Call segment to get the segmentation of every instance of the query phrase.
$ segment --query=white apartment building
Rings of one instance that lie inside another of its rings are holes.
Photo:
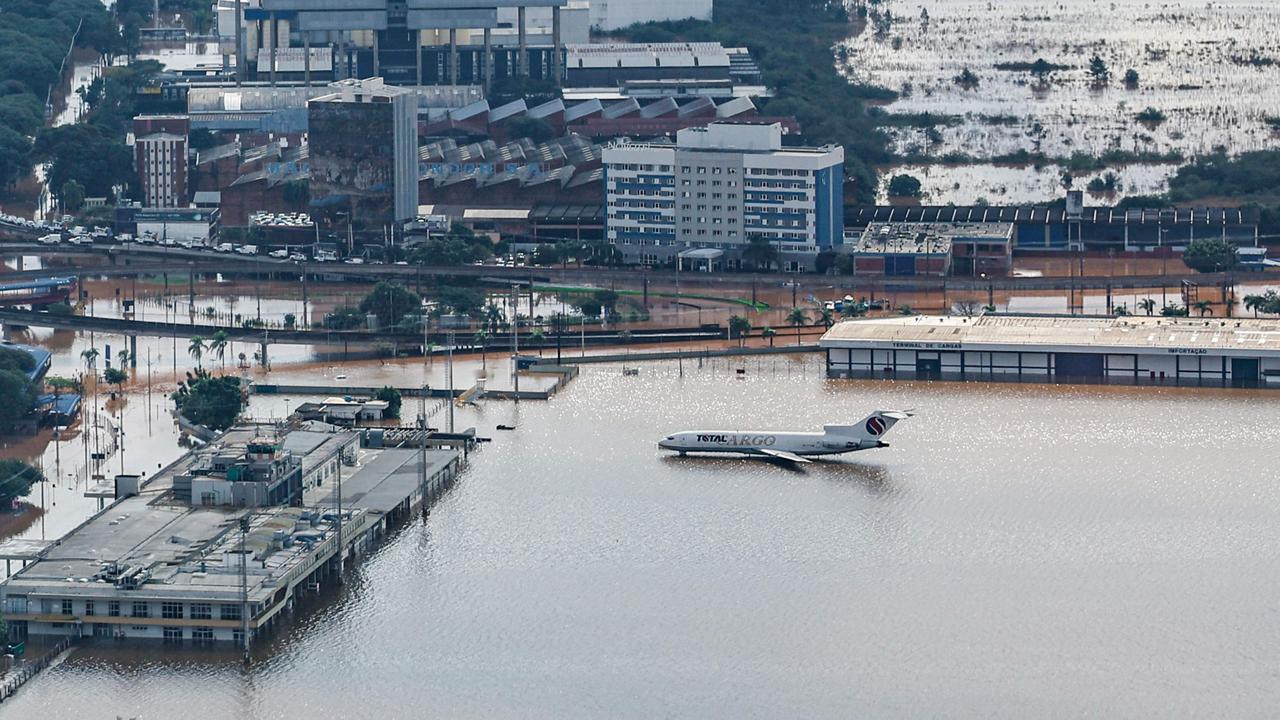
[[[680,130],[675,143],[615,143],[604,150],[607,207],[606,236],[630,263],[668,266],[683,257],[682,266],[708,270],[735,269],[743,264],[742,251],[757,237],[768,241],[778,252],[780,268],[792,272],[811,268],[818,253],[838,247],[843,243],[843,149],[837,146],[818,148],[783,147],[781,125],[714,123],[706,127]]]

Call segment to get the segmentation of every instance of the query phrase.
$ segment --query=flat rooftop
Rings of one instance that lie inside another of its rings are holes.
[[[1280,357],[1280,320],[1243,318],[1179,318],[1132,316],[1118,317],[1027,315],[998,314],[973,317],[910,316],[882,319],[847,321],[834,325],[820,340],[823,347],[868,347],[944,349],[984,349],[1018,351],[1150,352],[1201,355],[1230,355],[1256,357]]]
[[[160,471],[137,495],[119,500],[46,548],[13,542],[0,547],[9,558],[35,560],[5,582],[4,594],[112,597],[161,597],[237,600],[240,596],[239,574],[240,518],[248,517],[250,525],[245,548],[252,556],[247,568],[250,598],[256,601],[269,598],[290,571],[316,561],[317,547],[336,533],[336,484],[331,481],[306,493],[303,507],[192,507],[172,495],[173,476],[187,471],[197,457],[211,453],[232,452],[256,438],[272,437],[272,427],[239,426]],[[353,537],[375,519],[398,505],[418,487],[420,451],[393,448],[361,448],[355,467],[342,466],[344,527],[350,527]],[[307,463],[321,461],[351,439],[354,433],[305,430],[283,431],[274,440]],[[113,583],[97,579],[105,565],[112,563],[150,570],[150,580],[123,596]],[[428,450],[428,478],[446,466],[459,454],[450,450]],[[290,547],[278,547],[274,539],[281,529],[293,540]]]

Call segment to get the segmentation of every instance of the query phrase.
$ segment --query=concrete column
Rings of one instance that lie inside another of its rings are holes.
[[[449,31],[449,52],[450,84],[457,86],[459,77],[458,66],[457,34],[457,30],[452,27]]]
[[[491,40],[491,30],[488,26],[483,29],[483,83],[487,95],[492,83],[494,59]]]
[[[241,84],[245,76],[245,70],[246,66],[244,53],[243,13],[242,4],[242,0],[235,0],[235,37],[236,47],[235,52],[237,65],[235,78],[237,86]]]
[[[304,84],[309,87],[311,83],[311,69],[310,50],[309,35],[304,31],[299,33],[302,37],[304,53]]]
[[[552,11],[552,47],[551,70],[552,81],[557,86],[561,84],[561,15],[559,6],[553,6]]]
[[[416,75],[416,84],[422,87],[423,81],[422,46],[422,30],[414,30]]]
[[[271,12],[269,18],[268,26],[270,35],[269,40],[269,60],[270,64],[269,81],[272,86],[276,86],[276,78],[278,25],[278,20],[275,12]]]
[[[373,46],[372,50],[373,62],[373,75],[376,77],[380,76],[379,43],[378,31],[374,30],[373,33]]]
[[[527,40],[526,23],[526,7],[522,5],[518,7],[518,54],[516,66],[517,67],[516,76],[528,76]]]

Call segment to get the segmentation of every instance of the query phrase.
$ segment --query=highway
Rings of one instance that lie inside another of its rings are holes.
[[[473,278],[503,284],[512,282],[611,287],[638,287],[646,278],[650,284],[673,285],[677,280],[687,288],[742,287],[754,284],[762,288],[797,282],[806,287],[845,286],[868,290],[892,290],[902,292],[974,291],[990,289],[997,291],[1144,289],[1178,286],[1184,280],[1206,287],[1219,286],[1227,282],[1246,283],[1265,282],[1273,277],[1260,272],[1127,276],[966,278],[853,276],[777,273],[712,273],[634,268],[462,266],[373,265],[305,262],[196,250],[137,245],[51,246],[28,242],[0,243],[0,252],[43,256],[104,258],[109,265],[81,270],[84,277],[127,277],[142,274],[204,274],[280,276],[299,277],[304,271],[309,279],[364,282],[393,280],[406,284],[439,278]],[[67,271],[58,267],[42,270],[29,270],[4,274],[5,279],[33,279]]]

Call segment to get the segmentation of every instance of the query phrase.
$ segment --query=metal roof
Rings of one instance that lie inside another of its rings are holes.
[[[947,349],[982,349],[1020,351],[1148,352],[1199,355],[1236,355],[1280,357],[1280,320],[1269,319],[1178,318],[1135,316],[1113,317],[1000,314],[967,318],[963,317],[913,316],[837,323],[822,337],[822,347],[910,347],[948,345]]]

